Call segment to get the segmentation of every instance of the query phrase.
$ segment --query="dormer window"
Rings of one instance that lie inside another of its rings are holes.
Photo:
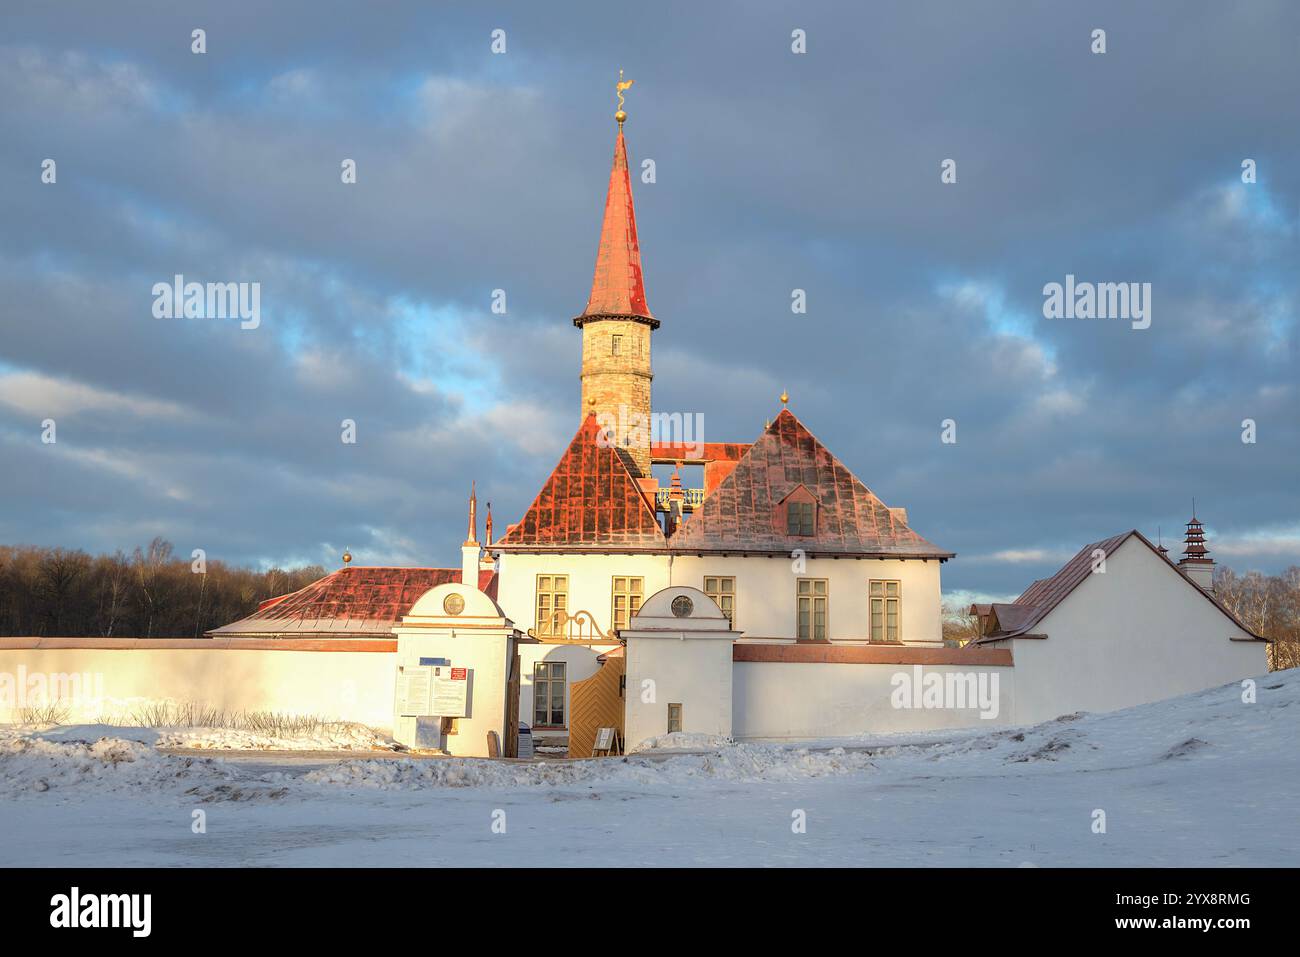
[[[795,501],[787,503],[787,534],[791,536],[802,536],[809,537],[814,534],[814,504],[810,502]]]
[[[812,538],[817,534],[818,502],[806,486],[798,485],[779,502],[774,510],[773,523],[778,534],[794,537]]]

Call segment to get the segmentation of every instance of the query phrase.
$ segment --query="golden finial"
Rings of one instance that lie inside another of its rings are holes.
[[[345,566],[349,564],[352,560],[352,556],[349,548],[345,548],[345,550],[342,556],[342,560]]]
[[[784,409],[789,402],[789,395],[784,389],[779,398],[782,403]]]
[[[620,67],[620,79],[616,86],[616,90],[618,99],[618,110],[615,115],[615,118],[618,123],[620,128],[627,118],[627,114],[624,110],[624,91],[632,87],[635,81],[631,80],[623,80],[623,71]]]

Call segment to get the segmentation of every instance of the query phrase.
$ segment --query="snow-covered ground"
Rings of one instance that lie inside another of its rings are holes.
[[[1147,865],[1300,865],[1300,819],[1293,811],[1300,788],[1300,674],[1285,672],[1258,679],[1258,703],[1244,703],[1237,684],[1112,714],[1067,717],[1030,728],[873,738],[815,747],[679,739],[625,759],[527,763],[374,755],[350,760],[278,754],[174,755],[157,749],[175,746],[175,733],[101,727],[0,732],[0,865],[172,866],[177,865],[618,865],[978,865],[982,866]],[[704,747],[705,753],[670,754],[683,746]],[[195,817],[204,817],[207,833],[195,833]]]

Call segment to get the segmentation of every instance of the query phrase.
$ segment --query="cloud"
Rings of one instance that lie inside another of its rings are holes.
[[[35,418],[74,416],[89,411],[108,416],[127,415],[145,419],[184,421],[195,419],[197,414],[178,402],[131,395],[99,388],[69,379],[16,370],[7,371],[0,367],[0,403]]]
[[[498,18],[476,9],[399,2],[382,15],[326,19],[293,0],[264,10],[204,2],[125,13],[96,4],[16,7],[0,51],[0,171],[7,228],[0,232],[0,302],[4,302],[0,421],[9,488],[0,508],[6,539],[113,550],[161,534],[231,561],[336,561],[343,545],[365,560],[455,564],[470,478],[503,526],[523,513],[577,425],[580,333],[569,323],[588,293],[614,137],[610,83],[620,64],[636,79],[626,133],[634,167],[653,158],[656,182],[634,181],[649,303],[662,324],[653,342],[657,409],[704,412],[710,440],[752,442],[787,388],[796,414],[875,491],[957,558],[943,567],[947,589],[1001,596],[1054,569],[1080,545],[1127,528],[1179,528],[1194,494],[1213,527],[1227,529],[1218,556],[1276,569],[1297,561],[1296,326],[1300,129],[1280,121],[1276,91],[1296,88],[1300,10],[1275,4],[1244,18],[1216,3],[1186,5],[1174,40],[1161,13],[1114,2],[1096,10],[1127,42],[1101,60],[1086,53],[1087,26],[1065,7],[951,8],[939,32],[927,7],[808,9],[809,54],[791,56],[784,12],[760,5],[739,22],[728,6],[695,9],[687,32],[656,8],[627,8],[612,47],[604,7],[513,8]],[[1151,281],[1156,305],[1151,329],[1042,319],[1042,286],[1070,274],[1097,281]],[[152,320],[149,287],[179,272],[199,281],[261,281],[263,327]],[[62,416],[58,450],[41,446],[32,419]],[[510,54],[492,56],[487,31],[507,28]],[[210,53],[190,54],[188,32],[202,22]],[[42,157],[58,158],[58,185],[39,182]],[[1259,183],[1240,184],[1239,162],[1257,159]],[[339,442],[341,419],[358,421],[358,445]],[[957,159],[958,183],[940,183],[939,162]],[[807,290],[808,314],[789,311],[793,288]],[[1241,420],[1256,419],[1258,443],[1241,444]],[[507,291],[508,314],[489,312],[493,289]],[[357,161],[357,184],[340,182],[342,159]],[[946,418],[958,421],[957,445],[939,441]]]

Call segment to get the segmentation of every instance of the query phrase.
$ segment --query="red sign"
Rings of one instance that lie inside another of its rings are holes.
[[[451,669],[450,680],[467,680],[467,668],[457,668],[453,667]]]

